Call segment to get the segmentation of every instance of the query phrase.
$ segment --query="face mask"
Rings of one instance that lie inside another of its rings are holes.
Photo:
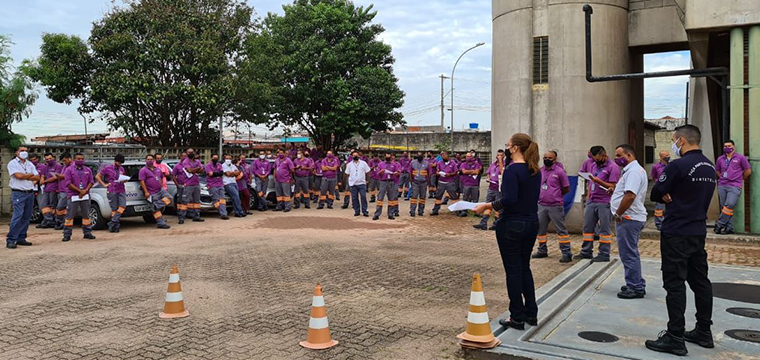
[[[672,143],[672,150],[675,155],[680,157],[681,155],[681,151],[680,153],[681,147],[678,147],[677,144],[678,140],[675,141],[677,142]]]
[[[391,160],[392,159],[388,157],[386,158],[385,159],[386,162],[390,162]]]
[[[212,162],[213,164],[217,164],[219,160],[217,159],[219,158],[212,158]]]
[[[225,165],[229,166],[230,164],[231,166],[232,162],[230,159],[226,159],[225,161]]]
[[[259,155],[259,159],[263,160],[267,157],[265,155]]]
[[[615,164],[621,167],[624,167],[628,165],[628,161],[626,158],[620,157],[622,158],[618,158],[614,159]]]
[[[285,155],[283,154],[279,154],[278,157],[280,159],[284,159]]]
[[[51,166],[55,165],[56,161],[54,159],[52,160],[48,160],[46,161],[47,165]]]
[[[298,153],[297,158],[301,159],[303,156],[304,155],[299,154]]]
[[[151,167],[153,167],[154,163],[154,161],[152,160],[146,160],[146,166]]]
[[[23,160],[24,160],[28,158],[28,152],[24,151],[20,151],[18,157]]]
[[[157,160],[155,160],[155,163],[160,164],[161,164],[163,160],[161,159]]]
[[[271,159],[272,157],[272,155],[267,155],[267,158]]]
[[[353,161],[357,162],[359,159],[359,157],[358,156],[354,156],[352,157]]]
[[[546,167],[552,167],[554,163],[554,161],[553,160],[545,159],[544,158],[543,162]]]
[[[32,162],[32,164],[36,166],[36,164],[37,166],[39,162],[34,160],[30,161]]]
[[[473,162],[474,160],[474,158],[467,158],[466,161],[469,162]]]
[[[188,156],[187,157],[191,159],[194,159],[195,155],[194,153],[190,153],[186,155]]]
[[[76,167],[82,167],[84,164],[84,160],[75,160],[74,162]]]
[[[417,160],[420,161],[424,160],[423,159],[423,156],[419,155],[421,156],[417,156]]]
[[[332,158],[335,156],[333,154],[329,154],[328,153],[327,158]]]
[[[728,155],[731,154],[734,150],[733,148],[729,147],[724,147],[724,154]]]
[[[668,161],[669,163],[671,159],[670,157],[667,157],[663,158],[664,162],[668,163]]]
[[[607,162],[604,160],[598,160],[600,161],[595,161],[596,165],[598,166],[602,166]]]

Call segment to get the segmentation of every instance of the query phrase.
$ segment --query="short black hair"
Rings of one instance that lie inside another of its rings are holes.
[[[36,154],[30,154],[29,156],[30,160],[32,158],[38,158],[40,157]]]
[[[154,157],[159,155],[163,156],[163,154],[162,153],[158,153],[158,152],[154,154]]]
[[[728,140],[724,142],[724,144],[726,143],[730,143],[735,146],[735,142],[732,140]]]
[[[498,148],[497,153],[503,153],[506,151],[503,149],[499,149]]]
[[[676,139],[682,137],[691,145],[699,145],[701,142],[701,132],[699,128],[690,124],[680,126],[675,129],[675,133]]]
[[[149,153],[145,156],[145,160],[146,159],[149,157],[154,157],[154,155]]]
[[[616,147],[616,149],[618,148],[622,149],[625,154],[629,154],[634,156],[635,158],[635,149],[632,145],[628,144],[621,144]]]
[[[67,158],[71,158],[72,157],[70,153],[66,152],[62,154],[59,159],[62,160]]]
[[[76,153],[75,152],[74,157],[80,156],[84,156],[84,154],[80,152]]]
[[[602,154],[606,154],[606,151],[604,147],[603,146],[599,146],[597,145],[598,146],[593,146],[590,151],[591,151],[592,155],[594,156]]]
[[[54,156],[52,153],[48,152],[44,154],[43,157],[51,156],[55,157]]]
[[[115,155],[114,159],[116,162],[123,163],[125,162],[125,158],[124,155],[120,154],[116,154],[118,155]]]
[[[550,152],[552,152],[555,156],[555,158],[558,158],[558,151],[556,150],[550,150]]]

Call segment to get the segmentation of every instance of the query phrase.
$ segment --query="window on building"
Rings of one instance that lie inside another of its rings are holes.
[[[549,45],[547,35],[542,37],[535,37],[533,40],[533,84],[548,84],[548,67]]]
[[[655,148],[651,146],[645,146],[645,163],[648,164],[652,164],[654,163],[655,153]]]

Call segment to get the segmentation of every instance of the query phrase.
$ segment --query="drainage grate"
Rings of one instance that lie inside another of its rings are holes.
[[[760,319],[760,309],[744,308],[728,308],[726,311],[729,313],[740,316],[745,317],[757,319]]]
[[[748,284],[724,283],[713,283],[713,292],[714,296],[719,298],[736,301],[747,303],[760,304],[760,286]]]
[[[592,331],[579,332],[578,336],[586,340],[594,342],[606,343],[610,343],[618,341],[620,339],[616,336],[608,333]]]
[[[737,340],[756,343],[760,343],[760,331],[744,330],[728,330],[724,333],[730,337]]]

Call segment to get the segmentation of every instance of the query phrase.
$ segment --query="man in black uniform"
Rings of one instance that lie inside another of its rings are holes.
[[[661,246],[663,286],[667,293],[666,300],[669,319],[666,331],[661,332],[657,340],[649,340],[645,342],[646,347],[654,351],[670,353],[682,356],[688,354],[684,340],[694,343],[706,348],[714,348],[710,329],[713,303],[712,285],[708,277],[707,255],[705,247],[707,211],[714,193],[717,181],[714,164],[700,151],[701,134],[698,127],[691,125],[684,125],[676,129],[672,138],[673,144],[673,152],[681,158],[670,163],[665,169],[652,191],[651,200],[667,204],[666,212],[661,231]],[[686,291],[684,282],[688,282],[695,296],[696,314],[696,326],[694,330],[685,332],[685,323]]]

